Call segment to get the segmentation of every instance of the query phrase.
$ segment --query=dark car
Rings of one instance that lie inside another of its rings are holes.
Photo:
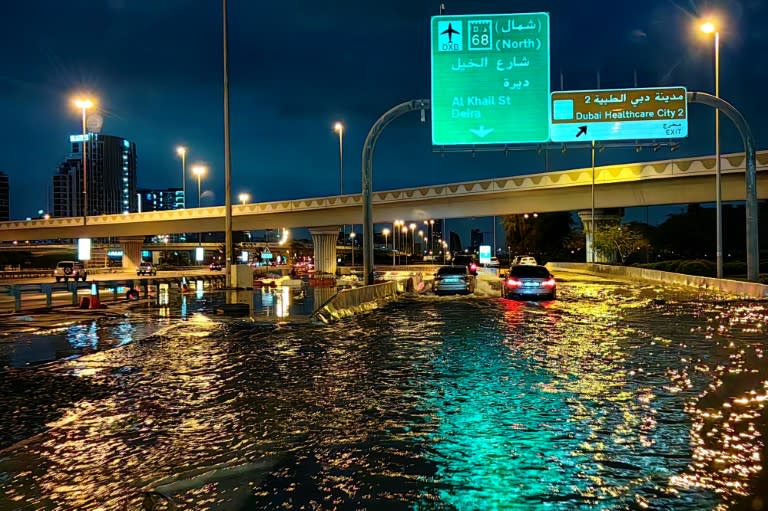
[[[137,275],[148,275],[153,276],[157,274],[156,268],[152,262],[144,261],[137,267]]]
[[[524,264],[512,266],[507,274],[503,276],[501,293],[503,298],[543,298],[552,300],[556,298],[556,282],[554,277],[545,266]]]
[[[469,270],[467,266],[446,266],[440,267],[433,277],[432,290],[436,295],[447,294],[471,294],[475,291],[476,278]]]
[[[453,257],[452,264],[454,266],[466,266],[469,270],[472,275],[477,275],[477,271],[478,265],[473,255],[469,254],[458,254]]]

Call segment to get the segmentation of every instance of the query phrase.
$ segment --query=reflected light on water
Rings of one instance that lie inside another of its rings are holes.
[[[67,342],[73,347],[79,349],[87,348],[96,349],[99,343],[98,326],[97,321],[92,321],[91,323],[76,325],[68,328],[66,338]]]
[[[290,288],[286,286],[283,286],[278,289],[278,294],[276,295],[277,301],[275,309],[276,316],[282,318],[286,318],[290,315],[291,296],[291,292]]]
[[[226,461],[255,462],[264,454],[280,453],[277,466],[228,481],[217,480],[173,495],[178,510],[267,509],[472,509],[571,510],[667,509],[678,511],[725,509],[760,475],[768,396],[768,366],[765,362],[765,306],[759,305],[672,303],[658,306],[632,286],[563,283],[555,302],[517,302],[494,297],[405,298],[335,325],[268,325],[211,315],[212,305],[190,299],[189,317],[119,350],[106,350],[40,372],[48,393],[24,384],[30,372],[14,372],[12,383],[25,400],[20,412],[34,408],[25,402],[43,395],[62,406],[47,416],[44,432],[27,416],[30,441],[9,450],[0,461],[0,509],[139,509],[141,497],[136,488],[191,469],[206,474]],[[264,314],[283,317],[292,301],[291,289],[256,290],[250,300],[265,302]],[[110,325],[110,343],[134,332],[127,321]]]

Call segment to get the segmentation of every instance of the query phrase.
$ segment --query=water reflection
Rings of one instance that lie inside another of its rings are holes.
[[[766,306],[759,304],[706,304],[670,297],[662,307],[652,300],[659,290],[609,283],[598,286],[573,282],[562,284],[557,302],[516,302],[494,298],[404,299],[377,311],[330,326],[253,320],[257,316],[282,319],[302,303],[324,299],[325,291],[297,300],[283,289],[260,290],[248,298],[254,306],[252,317],[223,321],[213,313],[215,302],[226,297],[169,296],[189,305],[185,321],[158,319],[155,334],[116,350],[98,352],[36,371],[8,372],[0,383],[15,390],[0,399],[4,445],[40,434],[0,458],[0,509],[140,509],[143,487],[161,486],[178,509],[671,509],[684,511],[722,509],[744,494],[754,492],[755,476],[762,474],[768,369],[764,362]],[[153,318],[153,306],[142,312]]]

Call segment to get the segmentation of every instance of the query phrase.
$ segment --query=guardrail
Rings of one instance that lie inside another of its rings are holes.
[[[53,275],[53,269],[27,269],[23,270],[6,270],[0,271],[0,280],[22,279],[27,278],[32,278],[49,277]]]
[[[330,323],[351,315],[376,308],[379,302],[396,297],[401,292],[405,290],[402,288],[410,285],[396,281],[391,281],[383,283],[358,287],[340,291],[319,307],[315,312],[312,317],[326,323]]]
[[[224,282],[226,277],[223,273],[203,275],[146,277],[96,281],[56,283],[22,284],[0,284],[0,297],[9,296],[12,302],[11,308],[14,313],[22,311],[25,299],[45,297],[45,309],[53,308],[54,293],[69,293],[71,297],[71,305],[76,306],[81,305],[81,299],[87,296],[96,298],[95,303],[100,303],[103,298],[109,297],[114,302],[123,299],[133,300],[141,297],[148,298],[150,294],[150,286],[154,286],[164,283],[176,285],[181,289],[185,283],[193,281]],[[81,291],[87,290],[87,294]]]

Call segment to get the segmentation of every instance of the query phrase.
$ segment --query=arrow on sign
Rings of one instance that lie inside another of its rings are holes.
[[[583,125],[579,127],[579,130],[576,136],[576,138],[580,137],[582,134],[586,135],[587,133],[588,126],[587,125]]]
[[[481,138],[483,138],[487,135],[494,131],[494,129],[492,128],[485,128],[482,124],[479,128],[470,130],[471,132]]]

